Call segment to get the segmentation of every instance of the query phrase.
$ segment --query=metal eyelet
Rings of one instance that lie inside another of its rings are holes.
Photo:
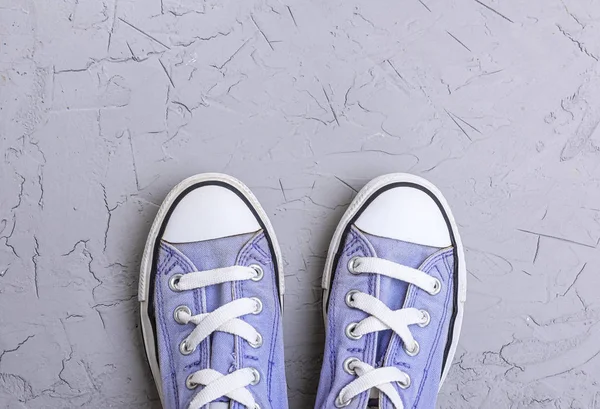
[[[182,321],[179,317],[180,312],[181,313],[185,313],[192,316],[190,308],[184,305],[181,305],[176,308],[173,313],[174,319],[178,324],[185,325],[186,323]]]
[[[406,374],[406,381],[404,382],[397,381],[399,382],[397,382],[400,388],[405,389],[407,389],[411,384],[411,380],[410,376]]]
[[[423,318],[422,322],[418,323],[418,326],[421,327],[425,327],[428,325],[429,325],[431,318],[429,313],[425,310],[421,310],[422,315],[423,313]]]
[[[194,374],[190,374],[186,379],[186,387],[191,390],[197,388],[199,385],[191,380],[191,379],[193,375]]]
[[[190,355],[193,351],[194,353],[195,348],[190,348],[188,344],[187,339],[184,339],[180,344],[179,348],[182,355]]]
[[[360,274],[360,273],[355,271],[355,269],[357,262],[359,258],[360,257],[356,256],[350,259],[348,263],[348,269],[350,273],[355,274]]]
[[[257,348],[261,347],[263,344],[263,338],[261,334],[260,333],[256,334],[258,335],[256,341],[254,342],[249,342],[249,344],[251,347],[256,349]]]
[[[264,276],[264,272],[261,266],[260,266],[256,264],[253,264],[249,266],[249,267],[255,270],[256,274],[255,276],[250,279],[253,281],[260,281]]]
[[[434,284],[433,291],[429,294],[434,295],[438,294],[441,290],[442,285],[439,279],[435,278],[435,282]]]
[[[353,296],[360,292],[357,290],[352,290],[348,292],[345,299],[347,306],[351,308],[354,308],[352,304],[353,300]]]
[[[169,288],[173,291],[179,292],[183,290],[180,290],[177,286],[180,280],[183,276],[182,274],[174,274],[169,280]]]
[[[417,341],[415,340],[412,348],[407,348],[406,345],[403,345],[403,348],[407,355],[411,356],[411,357],[415,356],[419,353],[420,349],[420,347]]]
[[[347,406],[351,403],[352,399],[345,401],[338,395],[335,401],[335,406],[338,408],[342,408]]]
[[[249,298],[256,302],[256,307],[254,311],[251,313],[255,315],[260,313],[263,309],[263,305],[261,300],[259,298],[255,297],[253,297]]]
[[[261,376],[259,371],[255,368],[250,368],[253,374],[254,377],[253,381],[249,384],[253,385],[257,385],[260,382]]]
[[[358,340],[358,339],[362,338],[362,335],[356,335],[354,332],[355,329],[358,325],[358,323],[350,323],[346,328],[345,332],[347,337],[354,340]]]
[[[350,357],[345,360],[343,364],[343,367],[346,372],[351,375],[356,375],[356,371],[352,369],[351,370],[351,365],[356,362],[359,362],[359,359],[354,357]]]

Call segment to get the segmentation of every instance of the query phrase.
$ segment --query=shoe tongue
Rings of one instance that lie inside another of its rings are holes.
[[[235,265],[240,252],[254,235],[253,233],[197,242],[173,244],[176,248],[184,254],[194,265],[198,271],[227,267]],[[207,361],[204,356],[196,369],[211,368],[223,374],[227,374],[237,369],[237,363],[235,345],[235,337],[231,334],[220,332],[214,332],[210,338],[210,355]],[[234,283],[229,282],[204,288],[206,311],[193,311],[194,315],[201,312],[211,312],[223,305],[232,301]],[[230,403],[228,398],[222,397],[218,402],[214,402],[208,405],[208,409],[229,409]],[[202,290],[194,290],[197,307],[202,305]],[[199,347],[206,347],[206,339]]]
[[[421,245],[388,238],[385,238],[363,233],[370,243],[375,251],[377,257],[410,267],[417,268],[432,254],[439,250],[438,248]],[[379,294],[379,299],[392,310],[397,310],[403,307],[408,287],[408,283],[388,277],[380,275]],[[376,365],[381,367],[392,336],[392,330],[387,330],[378,333],[376,356]]]
[[[367,409],[379,409],[379,391],[375,388],[370,389],[370,394],[369,399],[367,403]]]

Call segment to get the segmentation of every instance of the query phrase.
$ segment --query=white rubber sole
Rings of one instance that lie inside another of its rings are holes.
[[[177,184],[169,193],[160,207],[150,230],[145,246],[140,269],[140,276],[138,294],[138,299],[140,303],[140,312],[141,326],[147,357],[161,401],[163,401],[163,397],[160,371],[155,343],[155,335],[148,311],[153,307],[149,302],[150,278],[152,270],[155,246],[163,223],[173,205],[184,191],[196,184],[210,182],[219,182],[230,186],[248,201],[265,227],[266,233],[270,238],[275,256],[275,261],[279,274],[278,278],[280,294],[280,304],[283,309],[284,283],[284,277],[281,252],[272,226],[266,213],[256,198],[247,186],[235,178],[228,175],[216,173],[205,173],[190,177]]]
[[[467,290],[466,279],[466,270],[463,246],[459,235],[457,226],[448,204],[441,192],[430,182],[420,177],[409,174],[397,173],[380,176],[372,180],[360,190],[344,214],[333,235],[325,264],[322,284],[323,292],[323,310],[325,323],[327,327],[327,306],[336,253],[339,247],[344,232],[350,222],[371,196],[384,187],[396,183],[409,183],[423,187],[437,198],[447,216],[455,240],[458,266],[458,285],[456,289],[458,297],[457,310],[453,328],[453,336],[440,383],[441,387],[450,369],[458,344],[462,323]]]

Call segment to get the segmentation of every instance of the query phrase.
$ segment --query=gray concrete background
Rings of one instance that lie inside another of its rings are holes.
[[[319,285],[328,241],[347,204],[368,179],[387,172],[410,172],[429,178],[441,188],[454,209],[466,247],[469,275],[469,295],[461,342],[451,373],[440,395],[438,408],[600,408],[600,304],[599,300],[600,180],[600,3],[590,0],[379,0],[375,1],[219,0],[0,0],[0,253],[0,408],[159,408],[157,396],[143,356],[137,318],[136,285],[143,242],[164,194],[180,179],[199,172],[218,171],[236,175],[252,188],[273,220],[285,258],[287,287],[285,328],[290,408],[311,408],[318,379],[323,339]]]

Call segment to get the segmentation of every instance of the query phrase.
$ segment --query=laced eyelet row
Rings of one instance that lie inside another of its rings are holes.
[[[188,306],[182,305],[176,308],[173,313],[173,317],[176,322],[181,325],[187,324],[181,319],[181,314],[192,315],[191,309]],[[173,291],[178,292],[182,291],[178,286],[179,281],[184,276],[181,274],[174,274],[168,281],[169,288]],[[196,348],[191,348],[186,339],[184,339],[179,346],[180,353],[184,355],[189,355],[194,352]],[[256,272],[255,276],[250,280],[254,281],[260,281],[264,276],[264,270],[258,265],[250,265]],[[261,313],[263,309],[263,303],[258,297],[250,297],[257,304],[252,314],[256,315]],[[248,344],[253,348],[260,348],[263,344],[263,339],[262,335],[258,333],[255,341]],[[260,374],[255,370],[256,375],[255,378],[257,379],[255,384],[260,380]],[[191,387],[189,383],[189,376],[185,383],[191,389],[196,387],[197,385]],[[255,408],[260,409],[258,405]]]
[[[180,316],[181,313],[185,313],[189,315],[192,315],[190,308],[184,305],[180,305],[174,311],[173,316],[175,321],[179,324],[185,324],[182,320]],[[179,281],[184,276],[181,274],[174,274],[169,280],[168,285],[171,290],[177,292],[181,291],[178,286]],[[252,265],[248,266],[255,270],[256,274],[251,280],[258,281],[264,277],[264,270],[258,265]],[[252,314],[256,315],[261,313],[263,309],[263,303],[259,298],[255,297],[250,298],[256,302],[256,307]],[[196,349],[190,349],[187,345],[185,339],[180,345],[180,350],[184,355],[188,355]],[[249,343],[253,348],[257,348],[263,344],[263,339],[259,333],[256,342]]]
[[[360,340],[362,336],[355,333],[358,323],[352,321],[346,328],[345,333],[348,338],[354,340]],[[343,366],[345,372],[351,375],[356,375],[356,371],[351,367],[354,363],[359,361],[359,358],[351,357],[344,361]],[[415,340],[413,345],[409,348],[405,345],[402,346],[407,355],[412,357],[417,355],[420,351],[420,344]],[[355,270],[360,265],[359,257],[352,257],[348,263],[348,271],[353,274],[361,274]],[[345,301],[349,308],[354,308],[354,296],[360,291],[356,290],[351,290],[346,294]],[[429,325],[431,321],[431,315],[425,310],[421,310],[422,318],[421,322],[417,323],[420,327],[425,327]],[[334,403],[337,408],[342,408],[348,406],[352,401],[352,399],[344,400],[339,394]],[[440,279],[434,278],[433,290],[428,294],[433,295],[440,293],[442,286]],[[410,387],[411,379],[409,375],[406,375],[406,380],[402,382],[398,381],[398,386],[403,389]]]

